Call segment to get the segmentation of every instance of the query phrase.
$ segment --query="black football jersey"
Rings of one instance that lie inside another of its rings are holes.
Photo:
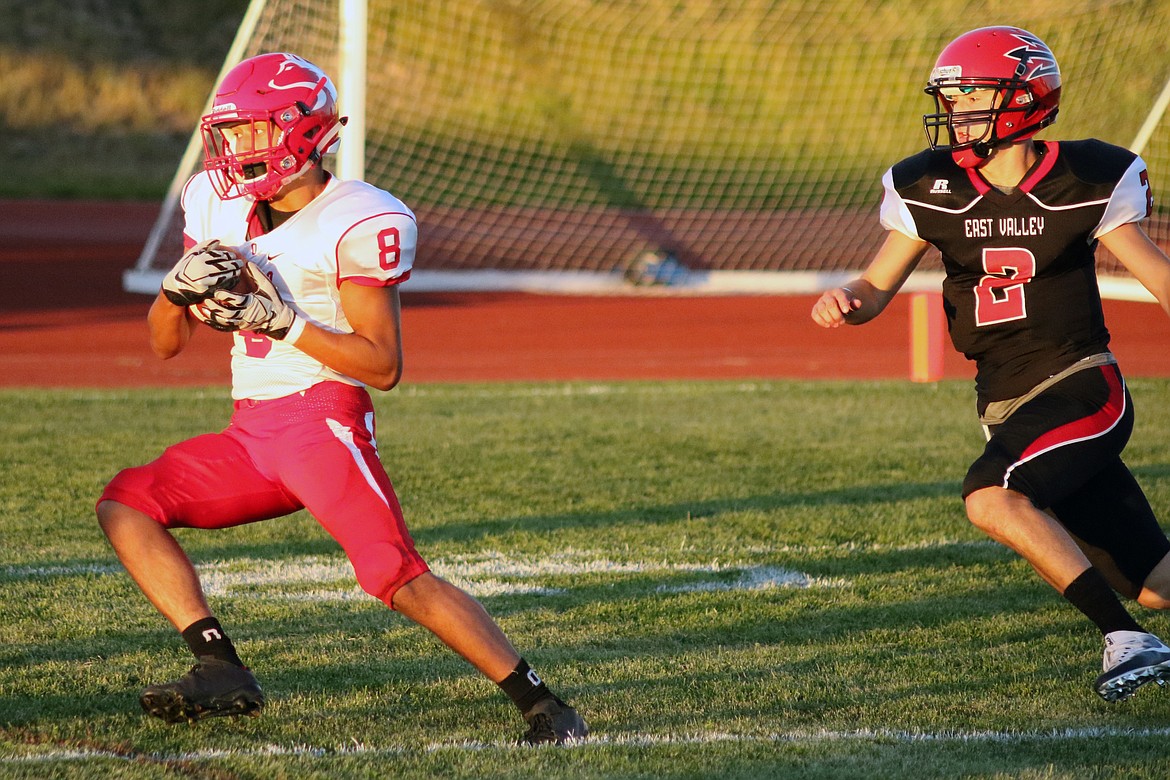
[[[1106,351],[1109,342],[1095,272],[1097,237],[1123,224],[1148,218],[1153,206],[1144,161],[1130,151],[1096,140],[1037,143],[1040,158],[1013,193],[1006,194],[989,185],[977,171],[960,168],[946,151],[925,151],[896,163],[883,177],[882,225],[935,245],[940,250],[946,274],[943,290],[949,332],[955,348],[977,364],[976,386],[981,404],[1016,397],[1085,356]]]

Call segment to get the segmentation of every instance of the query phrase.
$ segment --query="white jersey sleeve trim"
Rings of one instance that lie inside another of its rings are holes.
[[[1136,157],[1118,182],[1098,225],[1092,234],[1094,239],[1125,224],[1140,221],[1148,217],[1152,206],[1146,164],[1140,156]]]
[[[915,222],[904,200],[897,192],[893,184],[892,167],[885,172],[882,178],[884,193],[879,215],[881,225],[887,230],[896,230],[918,241],[922,240],[918,233]]]

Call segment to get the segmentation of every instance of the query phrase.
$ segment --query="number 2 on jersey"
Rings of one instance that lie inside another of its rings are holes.
[[[991,247],[983,249],[983,266],[986,273],[975,288],[975,325],[981,327],[1026,318],[1027,314],[1025,285],[1034,278],[1036,270],[1035,256],[1028,249]]]

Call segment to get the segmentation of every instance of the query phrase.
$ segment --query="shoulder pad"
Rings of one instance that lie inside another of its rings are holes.
[[[1127,149],[1095,139],[1060,142],[1060,153],[1071,173],[1078,179],[1089,184],[1112,184],[1117,182],[1133,162],[1137,155]]]

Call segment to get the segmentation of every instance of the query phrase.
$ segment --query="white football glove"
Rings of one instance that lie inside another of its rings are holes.
[[[188,306],[209,298],[218,290],[230,289],[238,283],[245,261],[236,251],[221,245],[218,239],[211,239],[199,243],[185,253],[162,281],[162,291],[169,301],[178,306]]]
[[[283,340],[297,319],[295,313],[282,299],[276,288],[259,267],[248,261],[244,266],[243,272],[254,288],[253,292],[244,294],[223,290],[214,291],[213,296],[192,309],[196,317],[215,329],[223,331],[250,331],[265,335],[275,340]]]

